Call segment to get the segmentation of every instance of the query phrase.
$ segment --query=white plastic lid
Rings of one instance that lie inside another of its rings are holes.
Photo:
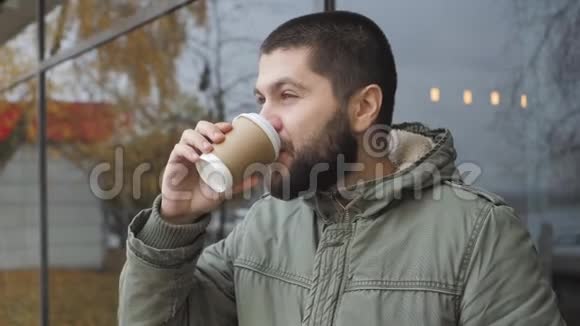
[[[274,148],[275,154],[275,160],[277,159],[280,151],[281,145],[281,141],[279,135],[269,121],[262,116],[256,113],[243,113],[234,118],[234,121],[240,117],[245,117],[251,120],[257,124],[267,135]]]
[[[210,153],[205,153],[200,156],[200,159],[195,164],[201,178],[212,190],[218,193],[222,193],[224,192],[233,186],[233,177],[228,167],[224,164],[222,160],[214,154]]]

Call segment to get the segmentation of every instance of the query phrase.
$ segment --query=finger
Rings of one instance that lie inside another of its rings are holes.
[[[228,122],[217,122],[215,125],[224,133],[226,133],[232,130],[233,128],[233,127],[232,123]]]
[[[225,138],[224,132],[216,125],[210,122],[201,120],[196,126],[195,130],[203,136],[210,140],[214,143],[218,143],[224,140]]]
[[[171,200],[190,200],[192,196],[192,189],[183,189],[184,181],[188,179],[192,172],[191,168],[185,164],[181,163],[170,163],[167,167],[164,172],[162,184],[162,192],[165,198]]]
[[[207,153],[214,149],[209,141],[199,133],[193,129],[189,129],[184,131],[182,135],[180,143],[188,145],[202,152]]]
[[[199,159],[199,156],[195,150],[191,146],[181,143],[177,143],[174,147],[173,151],[171,152],[170,157],[168,162],[171,163],[181,162],[184,160],[189,162],[194,163]]]

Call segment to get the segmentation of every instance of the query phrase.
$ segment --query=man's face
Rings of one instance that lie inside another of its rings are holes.
[[[343,155],[344,162],[349,163],[355,162],[357,149],[356,140],[351,134],[346,108],[341,108],[333,93],[330,80],[312,71],[308,63],[309,55],[307,48],[295,48],[293,49],[280,49],[261,56],[259,63],[259,72],[256,88],[256,97],[262,108],[260,113],[268,119],[279,119],[282,123],[282,128],[279,132],[282,142],[282,148],[277,162],[271,165],[271,178],[268,187],[273,196],[287,200],[314,190],[324,190],[337,182],[338,175],[337,164],[339,155]]]

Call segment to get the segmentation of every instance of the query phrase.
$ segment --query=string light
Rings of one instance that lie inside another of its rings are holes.
[[[501,94],[499,90],[494,90],[489,93],[489,100],[491,105],[497,107],[501,105]],[[436,103],[441,102],[441,89],[437,87],[431,87],[429,93],[431,102]],[[469,89],[463,89],[463,103],[468,106],[472,105],[474,101],[473,91]],[[527,94],[523,93],[520,96],[519,105],[521,109],[528,109],[528,98]]]
[[[471,90],[464,90],[463,94],[463,98],[464,104],[469,105],[471,105],[473,102],[473,95]]]
[[[497,91],[492,91],[490,95],[490,101],[491,105],[495,106],[499,106],[501,100],[500,93]]]
[[[438,88],[431,88],[430,91],[430,97],[431,101],[435,103],[440,101],[440,89]]]
[[[520,105],[522,109],[526,109],[528,105],[528,101],[527,96],[526,94],[522,94],[520,98]]]

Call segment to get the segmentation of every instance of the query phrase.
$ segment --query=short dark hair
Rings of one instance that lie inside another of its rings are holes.
[[[397,75],[394,59],[388,39],[377,24],[363,15],[346,11],[335,11],[310,14],[292,19],[282,24],[269,34],[260,47],[261,53],[268,54],[277,49],[284,49],[306,47],[311,49],[310,65],[313,71],[329,79],[339,103],[345,105],[355,92],[370,84],[376,84],[381,88],[383,95],[383,101],[376,123],[391,124],[394,107],[394,99],[397,86]]]

